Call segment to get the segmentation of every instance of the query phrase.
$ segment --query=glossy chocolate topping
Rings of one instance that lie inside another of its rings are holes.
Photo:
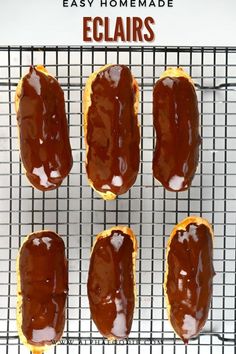
[[[111,232],[110,236],[98,239],[95,245],[91,256],[87,287],[91,313],[93,319],[98,329],[102,335],[110,339],[115,338],[125,338],[129,335],[131,328],[135,303],[135,285],[133,263],[134,244],[130,237],[117,229]]]
[[[213,245],[211,233],[208,227],[203,224],[198,225],[194,223],[189,223],[185,230],[180,230],[176,232],[171,241],[167,261],[168,267],[167,272],[167,280],[165,286],[169,304],[169,315],[171,323],[175,331],[182,339],[186,344],[190,338],[197,336],[207,320],[210,303],[212,295],[212,285],[214,273],[213,262]]]
[[[65,110],[64,94],[57,80],[47,73],[43,67],[31,67],[28,74],[24,76],[17,89],[16,94],[16,102],[17,120],[19,129],[20,151],[22,161],[28,178],[31,184],[36,188],[43,191],[51,190],[60,186],[63,180],[69,173],[73,163],[68,133],[68,128]]]
[[[31,234],[28,239],[22,246],[19,256],[20,287],[21,291],[19,295],[22,296],[22,318],[21,329],[29,345],[38,346],[51,345],[60,339],[63,333],[65,320],[65,307],[68,290],[68,276],[67,261],[65,257],[65,249],[63,240],[56,234],[50,231],[42,231]]]
[[[153,98],[153,106],[154,126],[156,131],[157,143],[153,160],[153,173],[155,178],[167,189],[171,191],[182,191],[190,187],[193,178],[198,165],[199,153],[199,145],[201,141],[199,134],[199,116],[197,99],[194,87],[186,77],[165,77],[157,81],[154,89]]]
[[[89,149],[88,148],[86,168],[88,177],[96,190],[105,193],[108,191],[118,195],[125,193],[135,182],[139,168],[139,149],[140,135],[137,118],[137,113],[134,108],[137,98],[137,86],[134,82],[131,72],[126,66],[120,65],[112,65],[99,72],[92,83],[91,104],[88,111],[87,122],[87,131],[86,138]]]

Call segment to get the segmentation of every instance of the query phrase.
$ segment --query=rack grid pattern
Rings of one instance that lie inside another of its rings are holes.
[[[25,235],[35,230],[51,229],[59,233],[65,241],[69,263],[69,292],[66,326],[62,342],[47,353],[116,353],[176,353],[235,354],[236,336],[236,219],[236,48],[210,47],[47,47],[0,47],[0,349],[3,354],[28,353],[27,349],[20,345],[16,329],[16,274],[15,270],[17,253]],[[113,201],[105,202],[87,185],[84,163],[85,156],[82,115],[82,99],[84,84],[92,71],[107,63],[122,63],[130,67],[140,86],[139,120],[141,127],[141,158],[140,173],[134,186],[129,192]],[[19,158],[14,100],[15,87],[21,76],[25,74],[31,64],[44,64],[58,79],[64,90],[74,161],[73,170],[58,190],[45,193],[33,189],[26,180]],[[188,215],[199,215],[207,218],[213,225],[215,234],[214,263],[216,274],[214,280],[213,299],[208,321],[201,335],[185,347],[175,335],[167,319],[162,287],[165,264],[165,245],[173,226]],[[187,191],[179,193],[168,192],[152,178],[152,155],[155,144],[152,120],[152,91],[155,81],[168,66],[182,66],[193,78],[197,88],[201,122],[200,130],[202,138],[199,166],[191,188]],[[139,247],[137,263],[137,304],[129,342],[108,343],[103,340],[91,320],[86,291],[87,274],[91,247],[95,235],[102,230],[118,224],[130,225],[137,236]]]

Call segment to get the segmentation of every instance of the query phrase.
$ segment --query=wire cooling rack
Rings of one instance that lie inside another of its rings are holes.
[[[236,242],[235,231],[236,199],[236,48],[164,47],[119,47],[0,47],[0,280],[0,353],[28,353],[27,349],[20,345],[16,329],[16,256],[24,236],[33,231],[43,229],[51,229],[59,233],[65,241],[69,263],[69,293],[65,331],[61,343],[48,353],[119,353],[205,353],[235,353],[236,337]],[[139,120],[141,124],[141,158],[140,173],[134,186],[129,192],[113,201],[105,202],[87,185],[84,163],[85,155],[82,120],[82,95],[85,82],[90,73],[106,63],[121,63],[129,65],[139,84],[141,92],[139,112]],[[28,71],[29,65],[42,63],[57,77],[64,90],[74,161],[73,170],[58,190],[45,193],[32,189],[23,173],[19,158],[14,100],[15,87],[20,77]],[[213,225],[215,234],[214,263],[216,274],[214,281],[214,294],[208,321],[201,335],[185,347],[174,334],[168,321],[165,309],[162,284],[164,275],[165,245],[173,226],[188,215],[200,215],[207,218]],[[166,191],[153,180],[152,173],[152,157],[154,145],[152,119],[152,91],[155,81],[167,66],[182,66],[193,78],[196,84],[201,118],[201,131],[202,141],[199,166],[190,190],[178,194]],[[122,341],[110,344],[103,340],[90,318],[86,288],[90,251],[94,235],[116,224],[130,225],[137,235],[139,246],[137,265],[137,305],[129,341]]]

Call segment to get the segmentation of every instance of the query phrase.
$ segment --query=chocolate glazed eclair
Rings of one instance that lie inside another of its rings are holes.
[[[20,249],[17,260],[17,326],[19,335],[21,342],[25,345],[35,354],[42,354],[45,350],[49,349],[59,341],[63,333],[65,320],[65,308],[68,290],[68,269],[67,260],[65,254],[65,248],[63,240],[55,233],[51,231],[38,231],[27,236]]]
[[[207,320],[212,294],[213,277],[215,274],[213,264],[213,231],[211,226],[205,219],[198,217],[188,217],[179,223],[173,230],[168,241],[166,256],[166,268],[164,285],[164,289],[167,307],[168,317],[177,335],[187,344],[190,338],[196,337],[200,332]]]
[[[153,93],[153,119],[157,141],[153,159],[153,175],[168,191],[183,191],[189,188],[194,177],[197,168],[199,156],[199,145],[201,141],[199,134],[199,115],[197,98],[193,81],[188,74],[180,68],[168,68],[162,75],[155,85]]]
[[[110,340],[125,338],[129,335],[131,329],[135,304],[136,291],[135,284],[135,265],[137,249],[137,245],[136,238],[132,230],[127,227],[121,226],[116,226],[97,235],[91,255],[87,286],[90,309],[92,318],[101,334]]]
[[[29,73],[21,79],[16,89],[15,104],[19,137],[21,159],[29,182],[36,188],[42,191],[48,191],[59,187],[64,179],[69,173],[72,167],[73,162],[69,138],[69,134],[65,110],[64,94],[57,80],[51,75],[47,71],[43,66],[30,67]]]
[[[137,82],[133,77],[128,67],[121,65],[106,65],[95,72],[90,76],[86,84],[84,95],[84,128],[86,148],[86,168],[89,184],[95,190],[106,200],[114,199],[118,195],[126,193],[134,183],[138,174],[140,157],[139,149],[140,135],[137,116],[139,95]]]

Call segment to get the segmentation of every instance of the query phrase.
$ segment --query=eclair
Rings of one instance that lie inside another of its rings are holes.
[[[68,290],[68,269],[67,260],[65,254],[65,248],[63,240],[55,233],[51,231],[38,231],[27,236],[20,249],[17,260],[17,326],[19,335],[21,342],[25,345],[35,354],[40,354],[49,349],[59,341],[63,333],[65,321],[65,309]]]
[[[64,94],[57,80],[51,75],[47,71],[43,66],[30,67],[29,73],[24,76],[20,81],[16,89],[15,102],[20,150],[20,154],[26,176],[33,187],[42,191],[46,191],[58,188],[62,182],[68,175],[72,167],[73,163],[71,148],[69,138],[69,133],[65,110]]]
[[[198,103],[194,84],[190,76],[180,68],[169,68],[161,75],[160,79],[156,82],[153,93],[153,122],[156,133],[156,145],[153,158],[153,175],[167,190],[176,192],[183,191],[189,188],[193,179],[198,165],[199,155],[199,145],[201,141],[199,133],[199,118]]]
[[[200,217],[191,216],[180,222],[173,230],[168,241],[166,256],[166,269],[165,274],[164,289],[168,315],[169,319],[176,334],[187,344],[190,338],[196,337],[200,332],[207,320],[212,294],[213,277],[215,274],[213,264],[213,231],[211,226],[208,221]]]
[[[135,304],[136,291],[135,284],[135,265],[137,249],[137,245],[136,238],[133,232],[130,228],[122,226],[116,226],[97,235],[91,254],[88,278],[87,287],[91,316],[99,331],[102,335],[110,340],[124,338],[128,337],[131,329]]]
[[[83,105],[84,115],[84,129],[86,148],[86,170],[89,184],[95,190],[106,200],[111,200],[116,198],[116,196],[126,193],[134,183],[138,174],[140,158],[139,146],[140,140],[140,134],[137,117],[139,96],[138,89],[138,85],[127,65],[116,65],[107,65],[92,74],[87,81],[84,93]]]

